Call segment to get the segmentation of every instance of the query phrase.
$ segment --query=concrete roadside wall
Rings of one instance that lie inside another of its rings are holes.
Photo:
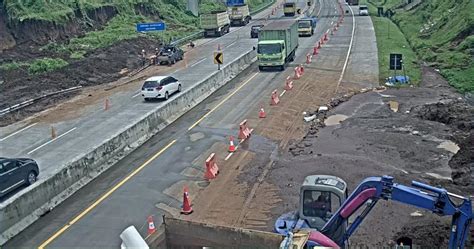
[[[49,177],[40,180],[33,186],[25,189],[13,197],[0,204],[0,245],[5,244],[7,240],[13,237],[31,224],[44,214],[59,204],[93,179],[127,155],[154,135],[198,104],[232,79],[256,60],[256,52],[252,50],[244,54],[213,74],[197,83],[194,87],[187,89],[161,107],[144,115],[139,121],[131,124],[115,134],[102,144],[77,157]]]

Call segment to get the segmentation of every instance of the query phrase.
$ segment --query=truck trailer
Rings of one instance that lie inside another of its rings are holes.
[[[260,31],[259,36],[257,53],[259,64],[259,69],[262,70],[266,67],[278,67],[280,70],[284,70],[286,63],[290,62],[294,60],[296,50],[298,46],[298,26],[296,20],[277,20],[263,27]]]
[[[229,15],[230,21],[232,26],[236,26],[241,25],[239,26],[244,26],[250,22],[251,18],[249,9],[248,5],[244,4],[246,5],[232,6],[228,6],[228,10],[227,11]]]
[[[228,13],[225,11],[214,11],[208,14],[202,14],[200,17],[201,26],[204,30],[204,37],[219,36],[221,36],[227,33],[229,33],[230,29],[230,21]]]

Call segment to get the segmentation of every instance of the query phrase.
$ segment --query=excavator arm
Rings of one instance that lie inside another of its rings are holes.
[[[414,181],[412,183],[412,187],[399,184],[393,182],[393,177],[387,176],[381,177],[370,177],[365,179],[348,198],[324,226],[320,232],[331,239],[340,246],[344,247],[345,243],[362,222],[379,200],[392,200],[429,210],[439,215],[444,216],[448,215],[452,216],[449,244],[449,249],[463,248],[473,216],[471,199],[450,193],[446,189],[438,188]],[[335,232],[339,227],[348,222],[349,218],[363,206],[365,207],[360,214],[359,214],[342,235]],[[449,197],[460,199],[460,204],[455,204]]]

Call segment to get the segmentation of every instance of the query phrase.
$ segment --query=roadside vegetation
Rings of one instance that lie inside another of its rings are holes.
[[[368,4],[369,11],[375,30],[378,51],[379,71],[379,77],[381,82],[385,82],[386,78],[393,75],[393,71],[389,69],[389,59],[390,53],[398,53],[403,54],[404,67],[406,75],[409,76],[411,83],[417,85],[420,83],[421,77],[421,72],[416,53],[415,53],[399,28],[389,19],[385,17],[381,17],[377,16],[377,8],[372,4]],[[396,73],[401,76],[404,71],[400,71]],[[360,2],[360,4],[367,4],[366,0]]]
[[[14,62],[2,64],[0,65],[0,69],[8,71],[11,70],[17,70],[24,69],[31,75],[39,74],[53,71],[59,69],[68,65],[68,62],[60,58],[49,58],[45,57],[47,58],[36,59],[32,61],[28,62]]]
[[[398,36],[401,32],[412,50],[416,52],[416,57],[413,57],[414,61],[425,62],[438,70],[449,82],[453,86],[461,92],[474,92],[474,67],[473,63],[474,45],[474,37],[473,33],[474,27],[474,2],[470,0],[443,0],[421,1],[413,0],[413,5],[406,5],[406,0],[369,0],[369,9],[375,28],[379,50],[379,57],[385,57],[388,63],[388,55],[383,54],[389,48],[390,50],[403,48],[404,44],[399,42],[390,41]],[[377,7],[383,7],[384,11],[390,9],[396,13],[389,19],[377,16]],[[386,71],[386,64],[380,63],[381,77]],[[382,37],[388,37],[387,31],[389,26],[394,35],[390,33],[391,40]],[[411,64],[412,55],[406,50],[409,61],[404,61]],[[387,45],[391,43],[396,47]]]
[[[4,6],[7,12],[9,20],[13,22],[33,21],[50,22],[60,26],[70,22],[79,22],[92,27],[90,31],[80,36],[72,38],[65,42],[52,42],[40,48],[56,54],[59,57],[76,60],[86,58],[88,53],[97,49],[111,46],[121,41],[133,39],[143,36],[167,43],[199,31],[199,18],[192,15],[186,8],[187,0],[91,0],[71,1],[67,0],[45,1],[28,1],[4,0]],[[105,7],[115,9],[118,14],[113,17],[102,27],[94,27],[92,21],[89,17],[93,11]],[[136,33],[136,23],[159,21],[164,21],[168,29],[164,32]],[[222,1],[208,0],[201,0],[199,7],[201,13],[207,13],[217,10],[227,10]],[[272,0],[247,0],[251,10],[256,10],[274,1]],[[22,61],[0,65],[1,70],[14,70],[26,65]],[[56,65],[63,65],[63,62]]]

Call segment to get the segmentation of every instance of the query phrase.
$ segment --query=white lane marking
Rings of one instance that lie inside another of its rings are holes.
[[[237,41],[237,40],[233,42],[224,48],[228,48],[234,45]]]
[[[232,152],[230,153],[229,153],[225,159],[226,162],[233,154],[233,152]]]
[[[338,81],[335,91],[335,93],[337,93],[339,86],[342,81],[345,71],[346,70],[350,54],[352,47],[355,30],[355,24],[356,26],[354,14],[351,7],[346,3],[350,10],[352,15],[352,22],[353,20],[352,27],[353,25],[352,30],[351,38],[348,51],[346,57],[342,72]]]
[[[38,123],[34,123],[17,131],[1,139],[0,140],[1,141],[3,141],[19,133],[28,129],[37,124]]]
[[[322,9],[322,7],[321,0],[318,0],[319,5],[319,9],[317,15],[318,18]]]
[[[131,97],[134,98],[140,95],[142,93],[140,92],[136,93],[136,94]]]
[[[330,29],[330,28],[325,32],[328,33],[329,33]]]
[[[332,21],[330,25],[333,25],[334,21]]]
[[[202,58],[202,59],[196,62],[189,66],[189,67],[193,67],[206,60],[208,59],[206,58]]]
[[[285,91],[284,89],[280,95],[281,98],[286,92],[286,89]]]
[[[29,152],[26,154],[30,154],[51,143],[57,140],[71,132],[75,130],[76,129],[78,128],[76,127],[73,128],[57,137],[43,144]]]

